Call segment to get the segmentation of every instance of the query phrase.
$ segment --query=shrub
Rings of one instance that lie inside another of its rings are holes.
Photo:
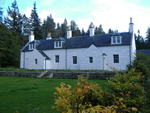
[[[115,102],[116,98],[114,94],[103,91],[102,88],[95,83],[89,82],[87,82],[87,78],[82,77],[84,76],[79,76],[77,83],[77,84],[74,90],[70,90],[71,88],[71,86],[70,85],[66,85],[69,87],[65,87],[65,84],[63,83],[60,84],[61,88],[56,87],[57,92],[53,93],[55,94],[54,98],[56,106],[51,108],[54,108],[62,113],[86,113],[94,113],[99,112],[106,113],[110,113],[110,112],[114,113],[122,111],[124,112],[127,111],[131,112],[128,110],[130,109],[133,111],[137,111],[137,109],[133,107],[134,108],[127,108],[127,106],[122,102],[126,101],[127,96],[129,98],[130,98],[129,93],[128,95],[129,91],[126,95],[126,97],[122,97],[117,99],[119,101]],[[123,94],[122,92],[121,94]]]
[[[124,104],[128,107],[137,107],[140,111],[141,109],[141,107],[144,103],[144,93],[145,95],[144,87],[140,86],[142,85],[140,84],[143,77],[139,74],[141,73],[135,73],[135,69],[136,68],[132,69],[126,74],[125,75],[125,71],[123,75],[119,74],[116,70],[117,74],[117,75],[109,80],[108,81],[107,85],[109,85],[107,86],[111,89],[110,93],[111,92],[115,95],[117,99],[120,98],[121,98],[120,92],[121,92],[122,96],[126,96],[122,94],[127,94],[127,96],[129,91],[130,97],[126,98],[124,102]]]

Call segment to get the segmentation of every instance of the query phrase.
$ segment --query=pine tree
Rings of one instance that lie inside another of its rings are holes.
[[[62,36],[61,34],[62,34],[61,28],[59,23],[57,23],[56,34],[57,39],[58,38]]]
[[[3,22],[3,13],[2,9],[4,8],[0,7],[0,22]]]
[[[82,36],[86,36],[84,35],[86,34],[83,28],[82,30]]]
[[[146,33],[148,33],[146,35],[147,43],[150,43],[150,28],[149,26]]]
[[[67,20],[66,17],[63,24],[61,24],[61,33],[62,31],[61,37],[67,37],[67,27],[68,23],[67,25]]]
[[[72,37],[77,36],[81,36],[81,33],[75,21],[73,20],[72,19],[71,24],[72,36]]]
[[[18,8],[16,0],[13,1],[15,2],[13,2],[11,7],[13,8],[11,10],[9,6],[8,5],[7,15],[5,19],[4,17],[4,23],[7,27],[8,28],[10,29],[14,36],[15,35],[20,35],[22,31],[23,18],[22,17],[21,13],[19,12],[19,8]]]
[[[40,19],[41,18],[39,18],[37,13],[36,2],[34,4],[33,11],[32,9],[30,20],[31,28],[34,32],[35,37],[37,40],[42,39],[41,33],[41,29],[40,22],[41,24]]]
[[[53,20],[51,13],[50,16],[47,17],[46,25],[47,33],[49,33],[50,32],[52,37],[54,37],[52,38],[56,37],[55,26],[54,18]]]
[[[108,33],[114,33],[113,29],[112,31],[111,29],[112,28],[109,28]]]
[[[26,17],[25,13],[23,16],[23,20],[22,33],[24,35],[29,35],[31,30],[30,27],[31,29],[30,20],[28,17]]]

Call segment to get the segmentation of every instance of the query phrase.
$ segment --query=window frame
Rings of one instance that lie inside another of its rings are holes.
[[[55,41],[54,46],[54,48],[62,48],[62,41]]]
[[[122,39],[121,41],[122,37],[122,36],[112,36],[111,39],[111,43],[113,44],[122,44]],[[118,37],[119,37],[119,41],[121,42],[118,42]],[[115,43],[114,42],[115,40]]]
[[[119,63],[119,54],[114,54],[113,57],[113,63]],[[115,56],[118,56],[116,59]],[[116,62],[116,60],[117,60],[117,61]]]
[[[36,58],[35,60],[35,64],[37,64],[38,63]]]
[[[89,57],[89,63],[93,63],[93,57]],[[91,60],[91,58],[92,58],[92,59]]]
[[[59,55],[55,55],[55,63],[59,63]],[[57,60],[57,58],[58,58],[58,59]]]
[[[34,48],[34,44],[29,44],[29,50],[33,50]]]
[[[73,64],[77,64],[77,56],[72,56],[73,58]]]

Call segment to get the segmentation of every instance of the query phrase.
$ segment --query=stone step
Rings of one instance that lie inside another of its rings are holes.
[[[45,75],[48,71],[46,70],[38,76],[36,77],[39,78],[40,78]]]

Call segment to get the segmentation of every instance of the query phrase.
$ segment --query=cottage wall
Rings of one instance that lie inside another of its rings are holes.
[[[113,70],[109,67],[115,67],[115,69],[120,70],[126,70],[126,65],[130,63],[130,56],[129,51],[130,53],[129,46],[130,45],[125,45],[127,46],[113,46],[99,47],[97,48],[99,49],[105,53],[106,53],[107,57],[106,55],[105,62],[106,64],[105,63],[106,70],[111,70],[109,71]],[[119,54],[119,63],[114,63],[114,60],[113,55],[115,54]],[[107,64],[109,65],[107,67],[106,63]]]
[[[45,57],[44,57],[35,49],[32,51],[25,52],[25,69],[45,69]],[[35,59],[37,59],[37,64],[35,64]]]

